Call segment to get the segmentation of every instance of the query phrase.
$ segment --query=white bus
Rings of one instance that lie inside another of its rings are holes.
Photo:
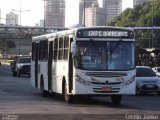
[[[111,99],[114,104],[119,104],[121,101],[122,95],[135,95],[135,38],[134,31],[128,28],[112,27],[108,27],[88,27],[76,28],[69,30],[61,31],[54,33],[38,36],[33,38],[32,43],[32,51],[31,74],[31,82],[33,86],[40,89],[42,94],[44,95],[47,93],[56,93],[64,95],[64,100],[68,102],[73,102],[75,97],[77,98],[80,96],[111,96]]]

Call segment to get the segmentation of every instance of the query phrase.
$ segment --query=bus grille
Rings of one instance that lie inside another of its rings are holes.
[[[127,76],[127,74],[126,73],[114,72],[87,72],[86,74],[87,76],[98,77],[120,77]]]
[[[91,82],[92,84],[105,85],[119,85],[123,82],[114,82],[110,83],[102,82]]]

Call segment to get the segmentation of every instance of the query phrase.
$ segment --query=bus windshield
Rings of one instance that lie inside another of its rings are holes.
[[[135,65],[134,57],[134,42],[114,41],[115,42],[111,41],[77,41],[77,50],[75,58],[75,67],[79,69],[88,70],[101,70],[99,71],[108,70],[123,70],[134,69]]]

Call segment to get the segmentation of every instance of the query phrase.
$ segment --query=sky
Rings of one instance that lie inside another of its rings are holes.
[[[20,5],[21,7],[21,11],[24,11],[22,12],[21,13],[21,24],[25,26],[33,26],[37,23],[44,18],[44,4],[43,0],[0,0],[1,18],[1,23],[5,23],[5,15],[10,12],[11,12],[13,8],[16,11],[12,11],[16,14],[20,14]],[[79,11],[79,0],[66,0],[66,17],[65,21],[66,27],[68,27],[78,23]],[[132,8],[133,4],[132,0],[121,0],[123,1],[122,8],[123,10],[128,7]],[[100,6],[102,0],[99,0]]]

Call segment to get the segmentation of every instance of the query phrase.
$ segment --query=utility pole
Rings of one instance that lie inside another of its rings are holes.
[[[84,28],[85,26],[85,0],[84,1]]]
[[[46,14],[46,0],[44,0],[44,35],[45,33],[45,26]]]
[[[154,46],[153,43],[154,45],[154,0],[152,0],[152,35],[151,48],[155,47]]]
[[[20,1],[20,10],[11,9],[13,10],[11,11],[14,11],[19,12],[20,20],[20,27],[21,25],[21,13],[24,12],[30,11],[31,10],[26,10],[22,11],[21,8],[22,10],[21,5],[21,0]],[[19,42],[19,46],[18,51],[19,57],[21,55],[20,51],[21,53],[21,27],[20,29]]]

